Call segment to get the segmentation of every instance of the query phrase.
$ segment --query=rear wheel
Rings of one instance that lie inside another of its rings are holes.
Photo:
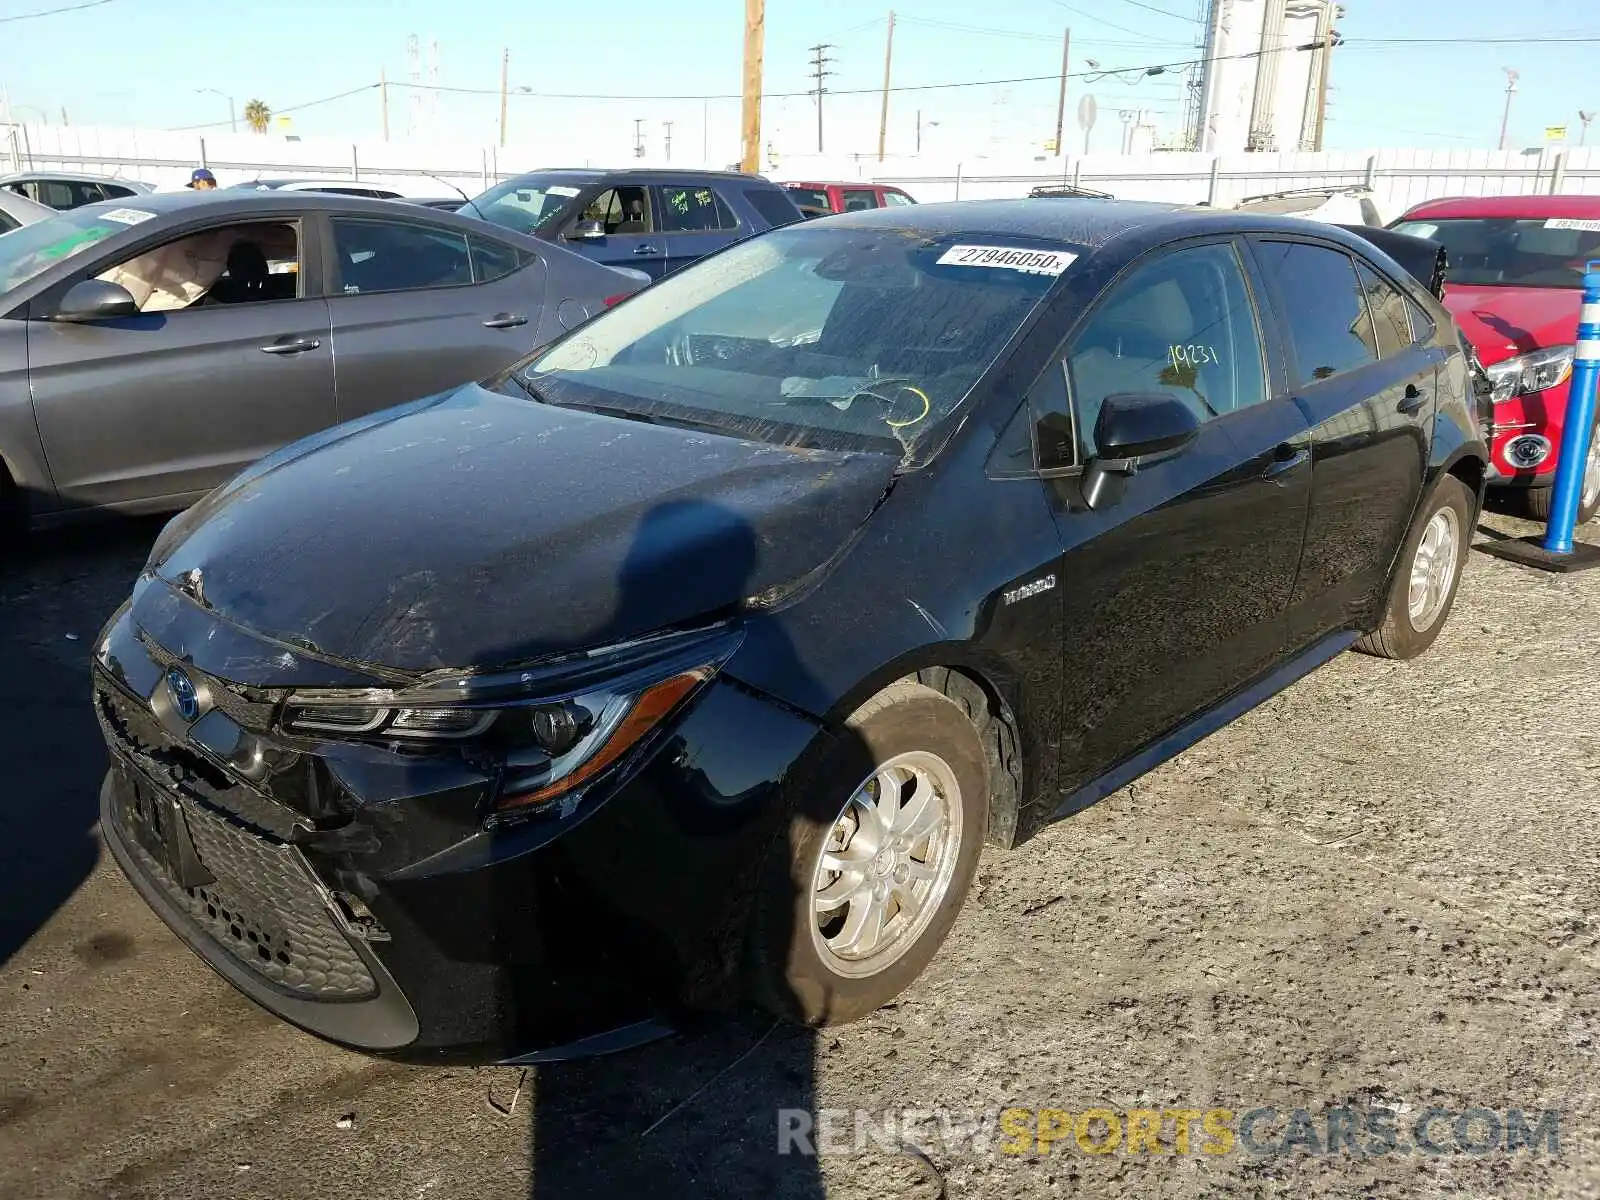
[[[23,537],[26,527],[26,515],[20,493],[4,466],[0,466],[0,555],[13,550]]]
[[[1410,659],[1424,652],[1437,638],[1453,606],[1472,535],[1473,496],[1461,481],[1448,475],[1441,478],[1423,505],[1403,548],[1384,609],[1382,625],[1359,640],[1356,647],[1369,654],[1392,659]]]
[[[1600,424],[1591,435],[1589,450],[1582,482],[1580,486],[1580,500],[1576,523],[1581,526],[1593,519],[1600,510]],[[1524,509],[1529,518],[1548,523],[1553,506],[1553,486],[1527,490],[1524,499]]]
[[[909,680],[894,684],[859,709],[797,790],[801,799],[764,865],[751,936],[752,986],[757,1000],[779,1015],[812,1026],[849,1022],[864,1017],[901,993],[920,974],[944,940],[966,896],[985,837],[989,802],[985,750],[976,727],[955,702],[934,689]]]

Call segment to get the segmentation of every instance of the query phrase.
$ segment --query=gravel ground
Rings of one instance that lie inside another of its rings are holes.
[[[675,1197],[1357,1196],[1600,1197],[1600,1110],[1591,1081],[1600,1022],[1596,809],[1600,760],[1592,632],[1600,628],[1600,575],[1546,576],[1473,554],[1454,617],[1432,653],[1408,666],[1347,655],[1159,771],[1009,854],[991,853],[946,949],[901,1004],[857,1025],[812,1036],[747,1016],[613,1058],[530,1071],[417,1069],[384,1064],[328,1047],[263,1015],[181,948],[120,879],[94,834],[94,788],[103,764],[83,667],[90,638],[127,587],[155,527],[147,523],[76,533],[30,551],[0,578],[0,697],[12,718],[0,735],[8,771],[0,799],[0,1197]],[[1336,1107],[1396,1109],[1402,1150],[1425,1108],[1560,1111],[1559,1152],[1458,1154],[1448,1120],[1432,1128],[1450,1154],[1227,1154],[1175,1153],[1171,1123],[1161,1153],[1088,1154],[1068,1135],[1044,1155],[990,1129],[963,1141],[967,1121],[1005,1109],[1276,1109],[1280,1142],[1291,1110],[1309,1109],[1320,1135]],[[822,1157],[776,1154],[781,1110],[845,1110]],[[853,1146],[853,1109],[903,1136]],[[1493,529],[1531,529],[1495,515]]]

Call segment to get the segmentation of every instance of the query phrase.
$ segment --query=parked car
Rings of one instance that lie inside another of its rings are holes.
[[[230,185],[230,190],[275,191],[294,192],[314,192],[382,199],[399,199],[404,195],[400,190],[373,183],[344,179],[312,179],[291,178],[287,179],[254,179]]]
[[[749,235],[800,220],[802,216],[782,189],[762,177],[731,172],[636,169],[614,171],[563,169],[539,171],[496,185],[464,204],[459,212],[565,246],[606,265],[633,267],[657,279]]]
[[[469,202],[465,197],[440,197],[420,198],[400,197],[403,202],[415,204],[444,211],[453,212],[461,211]],[[469,209],[466,215],[473,215]]]
[[[63,211],[104,200],[125,198],[147,194],[154,190],[151,184],[131,180],[93,175],[46,172],[29,172],[0,176],[0,187],[56,210]]]
[[[1040,185],[1030,188],[1029,198],[1079,198],[1112,199],[1112,194],[1101,191],[1068,184]]]
[[[901,188],[873,183],[790,182],[783,185],[792,200],[808,216],[812,216],[915,204],[913,198]]]
[[[29,199],[19,193],[0,188],[0,235],[24,225],[55,215],[56,210]]]
[[[141,196],[136,206],[108,201],[63,213],[0,237],[0,392],[0,527],[8,532],[105,510],[162,510],[183,507],[277,446],[346,419],[493,373],[649,281],[637,272],[625,278],[556,247],[456,216],[379,201],[325,195],[212,191]]]
[[[1573,196],[1480,197],[1432,201],[1413,207],[1393,226],[1397,231],[1430,237],[1445,245],[1451,260],[1444,301],[1475,348],[1493,385],[1491,486],[1518,495],[1533,518],[1548,521],[1565,420],[1585,264],[1600,255],[1600,197]],[[1592,437],[1581,489],[1578,522],[1584,524],[1600,512],[1600,437]]]
[[[268,457],[171,523],[95,646],[95,702],[113,761],[100,796],[110,852],[157,913],[235,987],[302,1028],[368,1052],[497,1060],[617,1048],[656,1029],[641,1019],[726,1005],[743,993],[807,1025],[859,1019],[910,985],[952,926],[985,842],[1009,846],[1122,786],[1353,645],[1400,660],[1425,651],[1447,621],[1479,505],[1486,458],[1450,314],[1374,245],[1331,226],[1118,202],[1018,200],[847,214],[769,232],[647,289],[495,379],[330,430]]]
[[[1235,204],[1235,210],[1258,215],[1284,215],[1342,225],[1367,225],[1378,227],[1384,224],[1370,188],[1361,185],[1301,188],[1247,198]]]

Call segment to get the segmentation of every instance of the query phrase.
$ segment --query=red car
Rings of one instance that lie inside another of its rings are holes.
[[[791,182],[783,185],[796,205],[809,217],[915,203],[912,197],[900,188],[871,183]]]
[[[1444,301],[1475,350],[1494,385],[1491,486],[1523,489],[1530,516],[1547,520],[1566,410],[1585,263],[1600,256],[1600,196],[1505,196],[1435,200],[1413,207],[1392,227],[1401,232],[1433,238],[1445,246],[1450,261]],[[1591,437],[1578,517],[1580,523],[1590,520],[1600,508],[1600,438]]]

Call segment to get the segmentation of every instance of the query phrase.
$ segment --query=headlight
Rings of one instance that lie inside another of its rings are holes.
[[[1575,348],[1571,344],[1540,349],[1485,368],[1485,372],[1493,384],[1492,399],[1494,403],[1504,403],[1518,396],[1543,391],[1565,382],[1571,374]]]
[[[301,691],[287,697],[281,726],[293,735],[408,744],[416,748],[457,745],[494,758],[500,774],[496,811],[533,811],[572,794],[634,750],[711,678],[738,644],[738,636],[725,630],[712,637],[667,638],[599,652],[541,669],[498,675],[446,675],[401,691]]]

